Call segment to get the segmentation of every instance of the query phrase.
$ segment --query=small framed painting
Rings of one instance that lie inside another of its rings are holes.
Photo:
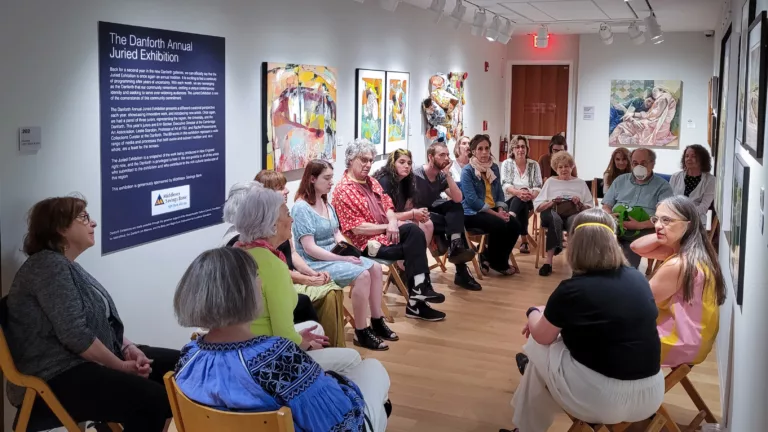
[[[762,164],[763,151],[765,137],[766,91],[763,87],[768,77],[768,71],[766,67],[768,60],[768,14],[763,10],[750,25],[748,37],[745,100],[744,127],[745,131],[742,146],[755,158]]]
[[[746,0],[742,9],[742,24],[739,45],[740,45],[739,56],[737,101],[737,112],[736,139],[739,144],[744,140],[744,130],[745,99],[747,58],[747,48],[750,23],[754,20],[756,7],[756,0]]]
[[[390,153],[395,150],[402,148],[408,149],[409,109],[409,90],[410,82],[409,73],[405,72],[386,72],[386,109],[385,128],[386,132],[384,153]]]
[[[384,149],[385,119],[385,90],[386,72],[377,70],[357,69],[356,99],[356,138],[366,139],[376,146],[377,155],[383,154]]]
[[[745,244],[747,237],[747,224],[748,204],[750,173],[750,167],[742,158],[739,154],[735,154],[732,191],[732,198],[733,206],[731,214],[731,219],[730,232],[726,234],[729,239],[730,253],[729,259],[731,276],[733,281],[733,287],[736,293],[736,302],[741,307],[743,303],[743,295],[744,283],[743,279],[745,268]]]

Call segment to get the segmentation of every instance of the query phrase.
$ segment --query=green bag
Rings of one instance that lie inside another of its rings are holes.
[[[636,237],[640,235],[641,231],[636,229],[634,232],[627,232],[624,226],[624,222],[629,220],[631,218],[638,222],[642,222],[650,220],[650,217],[646,211],[641,207],[629,207],[622,204],[617,204],[612,210],[614,214],[618,214],[617,221],[618,219],[618,235],[621,237]]]

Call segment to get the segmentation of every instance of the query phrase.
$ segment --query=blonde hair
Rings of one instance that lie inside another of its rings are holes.
[[[553,170],[557,170],[557,168],[561,163],[566,163],[572,167],[576,164],[572,156],[566,151],[561,151],[556,153],[551,156],[551,162],[550,164]]]
[[[511,155],[513,151],[514,146],[517,145],[517,141],[523,141],[525,145],[526,149],[526,154],[525,156],[527,160],[530,151],[530,147],[529,142],[527,137],[523,135],[518,135],[512,138],[509,142],[507,148],[507,153]]]
[[[574,274],[581,274],[598,271],[613,270],[629,265],[618,242],[615,234],[616,224],[613,217],[600,209],[587,209],[576,216],[569,233],[567,252],[567,260]]]
[[[278,191],[282,191],[285,187],[287,183],[287,180],[283,173],[272,170],[262,170],[255,176],[254,181],[260,182],[266,188]]]
[[[461,136],[457,141],[454,147],[453,152],[455,158],[459,158],[460,156],[460,152],[459,154],[460,148],[460,144],[463,139],[464,139],[468,140],[467,145],[469,145],[469,141],[471,141],[470,137],[466,136]]]

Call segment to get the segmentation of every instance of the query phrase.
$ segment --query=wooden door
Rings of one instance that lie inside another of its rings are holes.
[[[567,129],[568,100],[569,90],[569,65],[513,65],[511,77],[512,82],[511,93],[510,141],[514,135],[525,135],[529,137],[530,150],[529,157],[537,161],[540,156],[547,153],[549,141],[553,135],[564,133]]]

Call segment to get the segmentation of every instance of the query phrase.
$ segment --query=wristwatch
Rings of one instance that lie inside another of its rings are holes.
[[[530,307],[526,312],[526,317],[530,317],[528,316],[534,311],[540,311],[541,310],[536,307]]]

